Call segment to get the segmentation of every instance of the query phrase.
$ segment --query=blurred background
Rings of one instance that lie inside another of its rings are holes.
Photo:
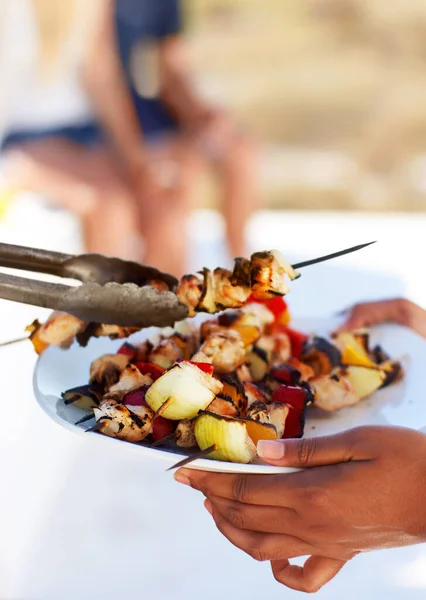
[[[188,35],[194,63],[205,90],[225,100],[265,143],[262,171],[266,206],[273,208],[360,210],[423,210],[425,198],[426,113],[424,109],[426,54],[426,4],[420,0],[410,2],[377,0],[368,3],[357,0],[240,0],[196,0],[187,3]]]
[[[231,248],[224,257],[243,251],[236,230],[245,228],[261,210],[407,212],[422,212],[426,196],[426,113],[423,102],[426,91],[426,4],[419,0],[405,1],[311,0],[184,0],[180,6],[182,18],[175,32],[180,33],[189,58],[191,81],[205,106],[224,109],[231,125],[249,135],[257,154],[235,166],[237,191],[225,193],[225,210],[220,186],[228,174],[202,170],[187,175],[195,184],[182,194],[192,198],[191,204],[169,218],[177,225],[184,221],[191,235],[194,211],[207,210],[217,236],[224,235],[224,222],[217,210],[221,209],[231,230]],[[3,34],[3,59],[7,54],[8,41],[22,39],[20,71],[15,69],[15,97],[5,85],[0,94],[8,92],[14,120],[8,122],[0,101],[0,135],[14,134],[18,130],[58,128],[58,100],[62,97],[63,121],[83,120],[93,100],[93,88],[77,87],[70,60],[59,62],[63,72],[56,83],[56,91],[45,73],[45,96],[40,78],[37,91],[28,64],[36,65],[33,54],[42,50],[47,55],[36,60],[38,65],[58,56],[61,45],[70,40],[71,7],[79,4],[73,0],[57,4],[48,0],[17,0],[8,20],[14,25]],[[47,167],[63,170],[67,155],[59,166],[37,149],[13,178],[0,162],[0,215],[3,223],[21,227],[28,221],[65,218],[75,244],[78,239],[81,247],[145,259],[176,272],[182,269],[183,261],[175,265],[164,259],[164,241],[154,242],[160,248],[146,254],[106,242],[108,234],[93,235],[75,199],[84,197],[87,173],[82,173],[81,185],[65,180],[38,189]],[[144,57],[132,67],[138,95],[147,98],[155,59],[147,32]],[[126,223],[138,219],[128,210],[115,209],[99,226],[105,233],[112,222],[126,232]],[[249,164],[258,166],[256,195],[244,202],[247,187],[239,183],[252,169]],[[34,105],[54,94],[51,126],[45,113],[37,126]],[[157,215],[169,213],[170,200],[166,200],[152,215],[143,216],[157,223]],[[229,164],[228,149],[233,157],[232,143],[218,151],[222,166]],[[28,45],[28,32],[38,30],[39,44]],[[146,190],[140,193],[138,203],[153,205]],[[3,152],[3,164],[10,148],[23,147],[13,139]],[[163,226],[165,240],[172,239],[173,224]],[[122,1],[129,15],[137,2]],[[58,186],[67,187],[70,198],[62,198]],[[143,236],[159,238],[155,226]],[[12,3],[2,0],[3,11],[10,11]],[[170,245],[167,251],[179,253],[184,249]],[[99,90],[115,89],[100,81]],[[186,124],[179,123],[179,132],[188,130]],[[97,224],[104,210],[99,209],[95,220]],[[186,253],[186,268],[193,264]],[[61,153],[53,149],[54,160]],[[63,229],[61,244],[67,239]],[[32,77],[25,87],[25,77]]]

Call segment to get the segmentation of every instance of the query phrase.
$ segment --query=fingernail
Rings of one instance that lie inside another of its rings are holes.
[[[280,441],[274,441],[260,440],[257,445],[257,450],[260,457],[267,459],[278,460],[283,458],[285,453],[285,445]]]
[[[207,511],[212,515],[212,507],[211,503],[207,498],[204,503],[204,505]]]
[[[178,470],[174,475],[174,479],[181,484],[191,486],[191,482],[189,478],[186,470]]]

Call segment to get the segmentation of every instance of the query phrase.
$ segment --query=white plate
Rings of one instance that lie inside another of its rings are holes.
[[[331,434],[361,425],[397,425],[420,429],[426,425],[426,403],[424,399],[424,373],[426,362],[426,341],[408,330],[394,325],[385,325],[372,331],[372,343],[380,343],[393,358],[402,359],[406,372],[405,380],[394,386],[381,390],[357,405],[333,414],[322,413],[314,409],[309,410],[304,436],[318,436]],[[102,354],[115,352],[123,340],[96,339],[90,342],[86,349],[76,345],[66,351],[51,347],[38,360],[34,373],[34,391],[39,405],[56,423],[79,435],[94,435],[102,443],[115,444],[117,451],[126,450],[163,462],[165,469],[183,458],[181,454],[128,443],[85,431],[88,425],[77,426],[73,424],[86,413],[71,405],[66,407],[61,399],[61,393],[66,390],[87,383],[90,363]],[[202,459],[192,462],[189,467],[208,471],[257,473],[290,472],[294,469],[272,467],[264,464],[253,464],[246,465]],[[302,331],[326,336],[337,324],[331,320],[302,320],[293,325]],[[148,330],[135,335],[133,339],[143,339],[153,332]]]

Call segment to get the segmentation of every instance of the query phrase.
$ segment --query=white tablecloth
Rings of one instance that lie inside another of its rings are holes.
[[[148,464],[132,454],[96,442],[96,438],[75,436],[58,427],[41,412],[32,395],[31,379],[35,358],[28,344],[0,348],[2,424],[0,438],[0,598],[16,600],[82,600],[144,597],[180,600],[258,599],[273,597],[297,598],[301,596],[275,583],[267,564],[257,563],[234,548],[217,532],[197,493],[176,484],[157,464]],[[381,242],[370,249],[328,265],[307,270],[294,286],[290,298],[293,311],[298,316],[326,316],[360,298],[406,295],[426,304],[426,275],[423,263],[426,246],[426,217],[384,215],[380,217],[360,217],[349,214],[284,213],[271,215],[264,213],[254,220],[249,231],[253,248],[278,247],[291,259],[301,259],[377,238]],[[426,591],[426,551],[424,546],[360,556],[317,596],[329,600],[424,599]],[[215,235],[221,230],[210,214],[209,238],[199,239],[206,214],[194,218],[191,230],[197,253],[196,266],[218,263],[220,244]],[[19,334],[20,327],[41,311],[2,302],[0,306],[0,339]],[[46,244],[46,238],[12,233],[6,228],[0,235],[16,242]],[[72,238],[65,226],[60,236],[63,243]],[[419,499],[419,508],[423,511],[424,499]]]

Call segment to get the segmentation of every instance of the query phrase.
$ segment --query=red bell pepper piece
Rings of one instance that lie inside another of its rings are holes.
[[[154,381],[160,377],[164,373],[165,369],[162,367],[153,363],[147,362],[136,362],[135,365],[141,373],[143,375],[149,375]]]
[[[132,360],[136,357],[138,350],[137,348],[126,342],[121,346],[117,352],[117,354],[128,356]]]
[[[246,303],[255,303],[262,304],[271,311],[274,315],[276,321],[278,321],[281,317],[288,309],[287,304],[283,297],[278,296],[273,298],[269,300],[259,300],[255,298],[251,295]]]
[[[214,369],[213,365],[209,363],[198,362],[190,361],[190,365],[191,364],[196,366],[205,373],[210,374],[208,375],[213,375]]]
[[[282,437],[283,439],[294,438],[300,438],[303,436],[305,420],[305,416],[304,411],[300,412],[293,408],[294,407],[289,406],[289,412],[286,419],[284,432]]]
[[[291,386],[285,385],[281,385],[273,392],[272,397],[272,402],[280,402],[285,404],[288,406],[293,408],[297,411],[301,411],[305,409],[307,398],[307,394],[306,390],[300,387]]]
[[[283,384],[291,386],[296,386],[300,383],[301,375],[298,369],[291,365],[287,364],[273,366],[269,373],[269,376]]]
[[[164,418],[160,416],[155,418],[152,425],[152,437],[154,441],[160,440],[170,435],[174,432],[174,426],[173,422]]]
[[[301,332],[295,330],[286,326],[281,325],[277,325],[276,328],[277,330],[287,334],[290,340],[291,346],[292,356],[300,361],[304,345],[309,336]]]
[[[286,419],[283,438],[298,438],[302,437],[304,429],[306,405],[309,398],[309,394],[305,388],[284,385],[280,385],[274,392],[272,396],[272,402],[282,402],[290,409]]]

